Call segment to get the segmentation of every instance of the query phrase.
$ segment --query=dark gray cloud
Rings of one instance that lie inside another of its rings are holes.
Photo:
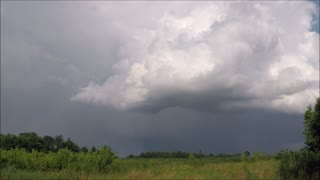
[[[182,18],[189,17],[196,7],[201,7],[207,3],[185,2],[164,3],[158,2],[100,2],[96,3],[84,2],[1,2],[1,133],[19,133],[25,131],[35,131],[42,135],[53,135],[62,134],[73,139],[80,144],[88,146],[108,144],[123,155],[145,151],[164,151],[181,150],[185,151],[226,152],[234,153],[246,150],[274,152],[282,148],[295,148],[301,146],[303,142],[302,112],[288,114],[284,111],[276,112],[271,108],[261,108],[263,103],[268,104],[276,92],[291,90],[295,92],[307,87],[313,89],[318,87],[313,81],[303,82],[297,81],[293,84],[285,84],[278,90],[271,92],[274,82],[265,83],[261,86],[256,85],[254,90],[263,90],[264,94],[251,95],[245,94],[250,83],[233,84],[231,88],[226,87],[224,80],[228,79],[233,72],[247,72],[251,76],[257,75],[246,64],[236,63],[232,65],[230,71],[226,71],[219,77],[208,76],[193,81],[201,89],[195,89],[197,93],[176,86],[156,84],[150,86],[153,93],[148,95],[148,100],[136,105],[129,111],[123,111],[112,106],[100,106],[90,100],[85,103],[69,100],[79,93],[79,88],[86,87],[91,81],[94,87],[103,87],[107,78],[117,78],[117,74],[128,73],[133,64],[127,64],[123,57],[140,58],[144,41],[139,36],[143,32],[141,37],[150,35],[148,30],[156,30],[159,26],[155,22],[164,17],[170,20],[170,26],[179,23]],[[191,43],[184,33],[172,47],[182,49],[192,47],[196,42]],[[293,74],[305,73],[293,68],[281,71],[281,77],[285,80]],[[117,83],[122,83],[122,77],[119,82],[108,81],[107,86],[117,90]],[[162,43],[155,42],[153,47],[156,51]],[[320,42],[311,42],[312,37],[308,40],[310,47]],[[131,41],[135,34],[139,41]],[[215,35],[210,33],[204,36],[210,37]],[[261,97],[257,103],[255,96]],[[196,52],[189,57],[197,56]],[[189,82],[181,86],[193,84]],[[168,37],[167,33],[162,37]],[[155,74],[160,78],[166,78]],[[198,68],[196,63],[194,69]],[[213,85],[218,87],[212,89]]]

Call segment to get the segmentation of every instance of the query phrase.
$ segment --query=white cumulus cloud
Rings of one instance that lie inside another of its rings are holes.
[[[315,5],[310,2],[218,2],[186,3],[182,2],[176,3],[170,9],[170,4],[149,3],[141,9],[135,23],[134,17],[129,22],[116,19],[124,16],[113,16],[115,23],[109,23],[119,28],[119,32],[124,33],[127,40],[119,50],[119,59],[113,67],[114,74],[108,77],[103,83],[90,82],[88,86],[83,88],[71,100],[112,107],[125,110],[153,110],[157,111],[168,107],[179,106],[197,109],[209,109],[216,108],[223,109],[256,108],[274,109],[286,112],[300,113],[304,111],[306,106],[314,102],[315,98],[319,93],[319,34],[311,30],[313,20],[312,16],[317,12]],[[154,8],[160,6],[156,16],[152,16],[153,12],[147,11],[143,14],[144,8]],[[146,24],[141,22],[146,18]]]

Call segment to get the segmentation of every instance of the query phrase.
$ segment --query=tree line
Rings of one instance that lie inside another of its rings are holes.
[[[21,149],[25,149],[28,152],[32,152],[30,151],[35,150],[39,152],[46,152],[44,153],[52,152],[56,152],[61,149],[68,149],[73,152],[82,152],[86,153],[90,150],[94,152],[97,148],[94,146],[89,149],[88,148],[84,146],[80,148],[78,145],[69,138],[68,137],[66,141],[62,135],[54,136],[56,137],[46,136],[42,136],[44,137],[39,136],[34,132],[25,132],[23,133],[18,134],[20,135],[8,134],[0,134],[1,148],[1,149],[8,150],[17,148]]]
[[[192,153],[179,151],[173,152],[143,152],[138,155],[135,155],[131,154],[126,158],[188,158],[190,155],[191,154],[196,158],[239,158],[243,155],[239,153],[235,154],[226,154],[222,153],[216,154],[211,153],[207,154],[203,153],[201,150],[197,153]],[[247,153],[251,154],[247,151],[243,153]]]
[[[67,149],[75,153],[82,152],[86,153],[89,151],[95,152],[98,148],[94,146],[89,149],[84,146],[80,148],[80,147],[68,137],[66,141],[62,135],[58,135],[53,137],[47,135],[42,137],[38,135],[34,132],[25,132],[18,135],[10,134],[0,134],[1,149],[6,150],[14,149],[18,148],[19,149],[23,149],[27,152],[32,152],[33,150],[46,153],[51,152],[57,152],[61,149]],[[242,156],[249,156],[251,152],[245,151],[244,153],[230,154],[223,154],[225,153],[215,154],[211,153],[207,154],[203,153],[201,149],[198,153],[192,153],[179,151],[173,152],[143,152],[138,155],[131,154],[126,158],[188,158],[191,153],[195,158],[205,158],[209,157],[224,158],[239,158]]]

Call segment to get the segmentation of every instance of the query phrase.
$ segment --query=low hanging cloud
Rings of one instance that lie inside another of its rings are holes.
[[[125,43],[119,50],[117,63],[113,65],[113,75],[108,77],[102,84],[90,82],[88,86],[81,89],[71,100],[111,107],[122,110],[131,110],[156,112],[164,108],[177,106],[209,111],[213,109],[230,110],[245,108],[258,108],[276,110],[294,113],[300,113],[304,111],[307,105],[313,103],[319,92],[319,34],[312,30],[313,16],[319,12],[316,6],[310,2],[204,2],[191,4],[183,8],[172,8],[168,10],[161,8],[162,12],[159,18],[135,26],[134,21],[126,24],[120,22],[112,24],[128,37]],[[156,6],[160,4],[149,2],[147,6]],[[185,2],[179,2],[182,6]],[[116,16],[113,21],[117,22]]]

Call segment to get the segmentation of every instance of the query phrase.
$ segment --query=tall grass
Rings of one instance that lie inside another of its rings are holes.
[[[115,159],[112,164],[110,169],[104,171],[82,172],[76,171],[72,169],[54,170],[49,171],[29,170],[24,170],[11,167],[7,167],[1,170],[1,179],[41,179],[45,177],[48,179],[279,179],[277,171],[279,165],[278,161],[273,159],[267,160],[244,161],[234,162],[223,162],[208,158],[203,158],[194,160],[186,159]]]

